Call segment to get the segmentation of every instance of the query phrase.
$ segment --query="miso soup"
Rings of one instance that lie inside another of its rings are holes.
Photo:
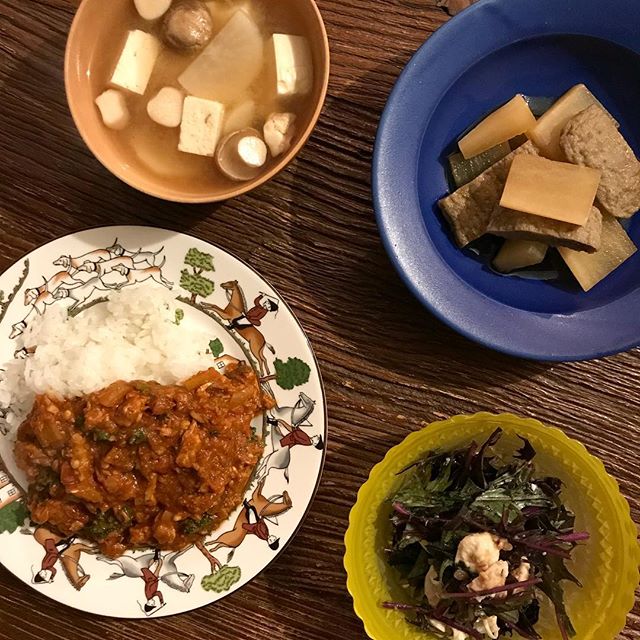
[[[163,180],[180,190],[227,187],[256,177],[269,170],[296,141],[313,111],[314,68],[309,43],[303,31],[304,21],[296,9],[296,3],[270,0],[136,0],[132,0],[119,32],[111,34],[100,49],[104,50],[92,71],[99,77],[96,104],[116,143],[123,148],[132,165],[142,164]]]

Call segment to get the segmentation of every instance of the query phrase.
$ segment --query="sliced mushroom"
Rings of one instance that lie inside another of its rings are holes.
[[[248,181],[259,175],[267,159],[267,146],[256,129],[244,129],[230,134],[223,139],[219,145],[216,154],[216,161],[223,174],[234,181]]]
[[[213,36],[213,23],[211,14],[206,4],[198,0],[181,0],[173,4],[165,16],[162,28],[162,39],[170,46],[178,50],[191,53],[200,50],[210,42]]]

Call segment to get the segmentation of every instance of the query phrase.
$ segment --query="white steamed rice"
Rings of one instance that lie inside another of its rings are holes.
[[[71,397],[93,392],[118,380],[154,380],[163,384],[174,383],[212,365],[211,355],[205,354],[210,336],[189,326],[187,317],[178,326],[175,322],[175,310],[180,306],[170,292],[162,287],[141,287],[112,294],[108,302],[94,306],[73,318],[68,318],[66,308],[55,305],[50,306],[42,317],[31,322],[16,347],[37,346],[36,352],[27,358],[6,363],[0,384],[0,407],[10,407],[7,424],[11,431],[18,426],[30,409],[36,394],[49,393],[64,397]]]

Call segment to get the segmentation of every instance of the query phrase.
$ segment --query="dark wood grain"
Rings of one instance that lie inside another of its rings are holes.
[[[449,17],[430,0],[319,0],[331,41],[333,64],[327,104],[317,130],[297,160],[275,180],[255,192],[221,205],[184,206],[165,203],[135,192],[111,176],[92,156],[77,134],[65,103],[62,72],[65,38],[75,9],[72,0],[0,0],[0,271],[38,245],[66,233],[101,224],[153,224],[184,231],[215,242],[247,260],[270,279],[293,306],[315,347],[326,383],[330,412],[330,441],[323,483],[304,528],[280,560],[244,589],[216,605],[169,619],[128,622],[88,616],[62,607],[28,588],[0,567],[0,638],[25,640],[84,639],[92,640],[208,638],[222,640],[337,640],[365,638],[364,630],[352,611],[342,567],[342,540],[357,490],[385,451],[428,421],[481,410],[508,411],[538,418],[563,428],[603,459],[630,501],[635,521],[640,521],[640,393],[640,353],[636,351],[591,363],[548,365],[517,360],[492,353],[465,340],[437,321],[412,298],[393,270],[380,244],[371,207],[369,177],[372,147],[378,119],[392,85],[411,53]],[[640,639],[640,606],[636,606],[621,637]]]

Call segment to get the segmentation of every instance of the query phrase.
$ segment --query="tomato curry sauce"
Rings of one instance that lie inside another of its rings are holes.
[[[146,381],[116,382],[101,390],[78,398],[62,399],[46,395],[37,396],[31,412],[19,429],[15,449],[16,461],[29,478],[28,504],[32,520],[68,536],[77,534],[98,544],[102,552],[111,556],[121,555],[127,548],[146,547],[177,550],[197,541],[217,527],[239,505],[253,470],[264,449],[264,439],[255,435],[250,424],[253,418],[274,404],[261,390],[253,370],[241,363],[227,366],[225,376],[210,368],[175,386]]]

